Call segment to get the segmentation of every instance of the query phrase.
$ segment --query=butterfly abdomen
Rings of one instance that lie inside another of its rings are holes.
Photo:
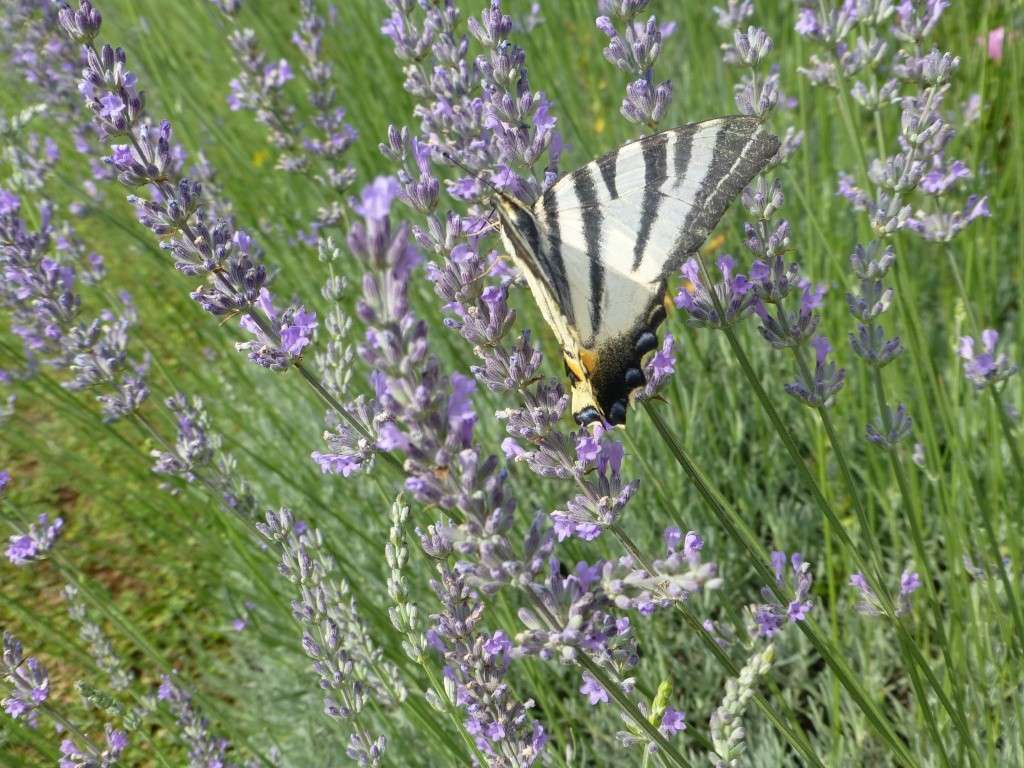
[[[612,425],[625,424],[631,393],[647,384],[643,371],[644,357],[658,348],[657,329],[666,317],[666,310],[660,294],[651,304],[633,329],[603,343],[599,350],[591,352],[592,366],[588,368],[589,386],[595,401],[605,419]],[[600,415],[576,413],[577,421],[583,422],[600,419]]]

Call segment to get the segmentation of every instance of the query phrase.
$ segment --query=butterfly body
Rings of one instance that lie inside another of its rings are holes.
[[[778,151],[778,139],[765,131],[755,118],[731,117],[686,125],[634,141],[558,179],[531,206],[503,194],[497,203],[502,237],[510,256],[523,273],[544,318],[562,346],[565,367],[571,381],[573,415],[581,425],[602,419],[612,424],[624,424],[631,393],[644,385],[643,358],[657,347],[656,329],[666,317],[665,296],[667,278],[687,257],[697,251],[733,199]]]

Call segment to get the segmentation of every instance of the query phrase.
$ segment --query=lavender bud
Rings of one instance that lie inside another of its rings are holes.
[[[86,44],[91,43],[99,33],[102,21],[101,14],[91,4],[88,0],[81,0],[77,10],[73,10],[65,3],[58,12],[58,19],[61,26],[69,37],[75,42]]]
[[[894,409],[884,405],[882,414],[866,427],[866,437],[872,443],[886,450],[893,450],[899,442],[911,434],[913,422],[905,406],[901,403]]]

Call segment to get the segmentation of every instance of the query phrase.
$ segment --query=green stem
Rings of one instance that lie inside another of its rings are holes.
[[[687,475],[726,532],[744,546],[751,563],[761,579],[773,592],[780,601],[788,602],[789,598],[776,584],[774,576],[766,564],[768,555],[746,527],[736,512],[729,507],[724,498],[678,443],[659,413],[648,400],[644,406],[674,458]],[[900,764],[909,768],[919,764],[897,736],[890,725],[844,661],[842,653],[826,638],[813,620],[809,619],[796,624],[836,676],[879,735],[895,755]]]
[[[940,746],[939,755],[945,768],[950,768],[950,762],[942,738],[930,707],[925,707],[923,710],[927,727],[934,742]],[[923,688],[916,668],[912,664],[908,670],[916,697],[921,701],[927,701],[927,695]],[[901,644],[904,648],[904,654],[908,651],[906,647],[908,641],[901,637]]]
[[[1002,392],[992,385],[989,389],[995,405],[1003,434],[1009,448],[1015,471],[1018,478],[1024,478],[1024,464],[1017,441],[1013,434],[1013,425],[1002,402]]]
[[[736,336],[733,327],[726,326],[722,329],[746,377],[777,431],[793,461],[820,509],[837,532],[854,561],[867,577],[869,572],[866,564],[848,533],[842,525],[803,460],[791,431],[781,418],[761,384]],[[973,754],[973,748],[966,725],[961,714],[954,708],[918,650],[915,641],[910,641],[914,651],[913,658],[917,663],[925,665],[922,670],[951,718],[958,728],[965,743]],[[897,619],[894,603],[882,578],[880,570],[876,569],[869,583],[881,603],[884,613],[899,632],[909,635]],[[846,467],[844,475],[852,485],[852,477]],[[832,425],[826,416],[824,422],[828,431]],[[837,457],[845,461],[842,451],[837,451]],[[867,523],[862,509],[858,515],[864,518],[862,525]],[[928,707],[927,698],[920,702],[922,706]],[[855,501],[860,497],[854,493]],[[830,440],[835,438],[833,431]],[[870,527],[864,532],[869,533]]]
[[[981,481],[972,470],[967,472],[974,490],[980,508],[982,521],[989,550],[989,555],[997,569],[1009,603],[1012,617],[1015,627],[1013,644],[1017,647],[1019,653],[1023,652],[1020,647],[1024,644],[1024,619],[1010,578],[999,548],[999,544],[991,507],[986,493]]]
[[[777,712],[761,694],[755,692],[753,699],[758,708],[782,734],[789,744],[805,758],[808,765],[824,768],[823,764],[817,755],[793,712],[786,702],[780,700],[779,704],[790,723],[784,722]],[[696,633],[707,649],[730,677],[738,677],[740,669],[724,651],[686,603],[666,595],[672,602],[674,608],[681,613],[688,626]],[[629,535],[616,523],[608,527],[625,548],[648,573],[652,574],[656,573],[652,564],[643,554]]]
[[[668,739],[643,715],[635,704],[606,673],[600,666],[584,653],[578,653],[576,662],[592,676],[610,695],[634,723],[647,733],[650,738],[656,743],[659,749],[672,763],[680,768],[691,768],[691,765]]]
[[[317,377],[310,372],[301,362],[297,361],[292,365],[329,408],[335,412],[354,428],[359,434],[374,444],[374,439],[363,425],[359,423],[329,391],[324,386]],[[401,472],[402,464],[396,457],[389,453],[379,452],[376,454],[381,456],[390,467]]]

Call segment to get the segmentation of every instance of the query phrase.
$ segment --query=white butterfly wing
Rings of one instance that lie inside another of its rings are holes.
[[[776,152],[779,140],[765,131],[755,118],[733,117],[692,124],[634,141],[561,178],[546,194],[554,200],[536,208],[543,231],[557,210],[561,256],[569,285],[573,316],[583,346],[595,347],[605,340],[630,331],[654,299],[660,301],[666,276],[700,247],[727,207]]]
[[[643,383],[641,357],[658,343],[654,331],[666,315],[662,303],[667,275],[700,247],[729,204],[778,151],[778,139],[765,131],[755,118],[729,117],[687,125],[630,143],[557,180],[534,205],[530,216],[524,211],[507,211],[504,228],[521,241],[515,251],[527,267],[527,279],[542,311],[566,351],[570,370],[576,360],[584,371],[574,372],[574,413],[582,422],[602,415],[614,424],[624,421],[629,392]]]

